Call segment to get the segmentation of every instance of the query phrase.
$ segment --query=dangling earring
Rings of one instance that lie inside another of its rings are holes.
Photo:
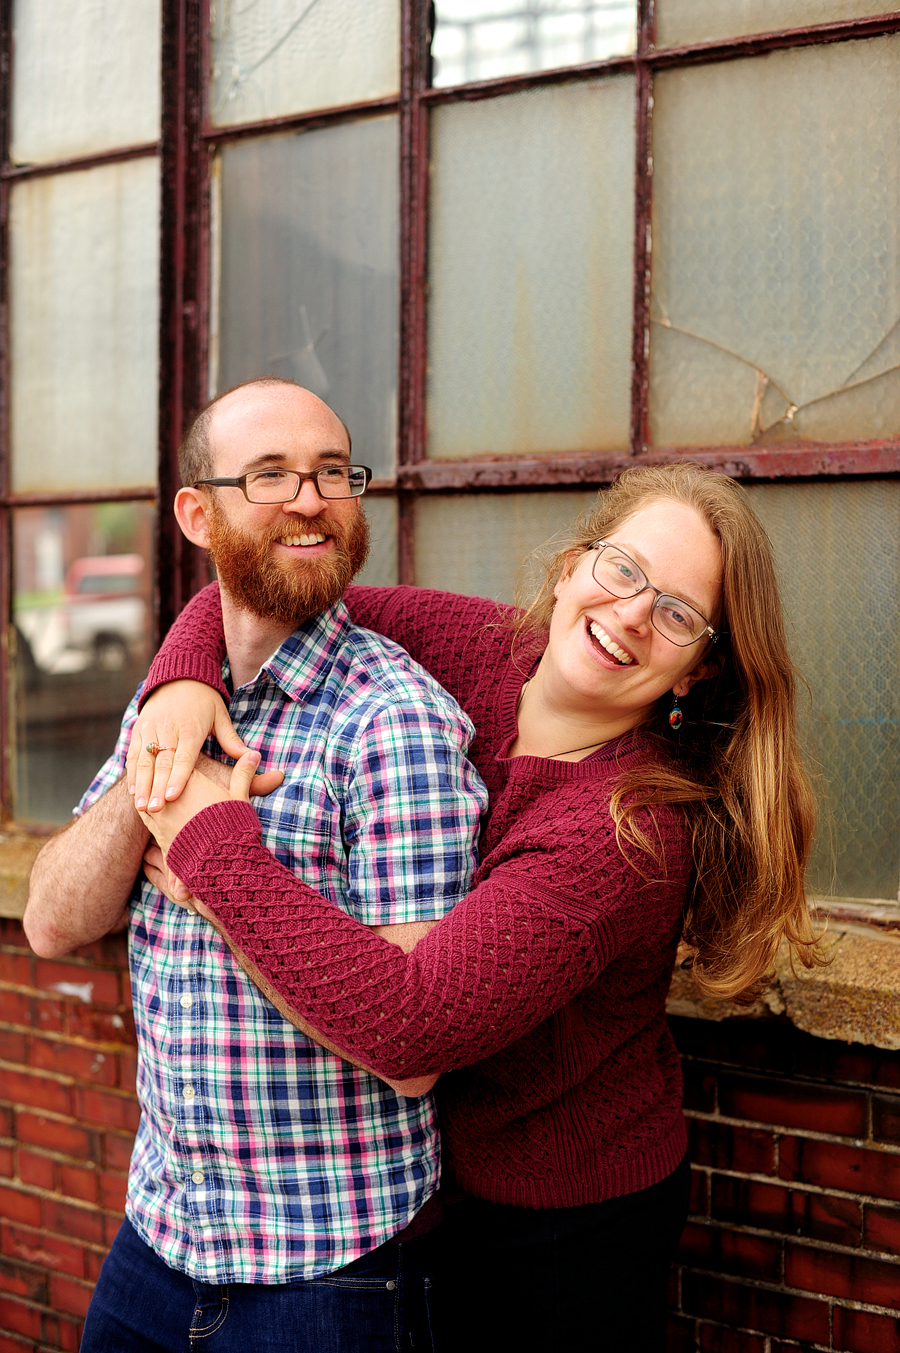
[[[678,703],[678,696],[675,694],[671,709],[669,713],[669,722],[670,726],[675,733],[678,733],[682,725],[683,719],[683,714]]]

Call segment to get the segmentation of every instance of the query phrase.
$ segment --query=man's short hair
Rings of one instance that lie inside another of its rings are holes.
[[[304,389],[297,382],[275,376],[262,376],[241,382],[223,391],[210,401],[195,417],[184,436],[178,450],[178,461],[182,486],[192,486],[200,480],[214,476],[214,458],[209,436],[209,431],[212,418],[212,411],[219,402],[236,391],[253,386],[285,386],[297,389]],[[348,447],[353,449],[349,430],[339,415],[335,414],[345,430],[348,441]]]

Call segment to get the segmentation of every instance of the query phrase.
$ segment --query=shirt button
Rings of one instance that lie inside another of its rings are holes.
[[[193,1003],[193,998],[189,995],[185,995],[180,998],[180,1005],[185,1009],[190,1009]]]
[[[396,1286],[395,1280],[388,1280],[386,1283],[386,1289],[390,1291],[395,1290]]]
[[[182,1091],[183,1096],[185,1100],[192,1100],[195,1096],[195,1091],[193,1086],[189,1085],[185,1085]]]
[[[200,1170],[192,1172],[191,1178],[194,1183],[199,1185],[204,1182],[205,1177],[204,1172]]]

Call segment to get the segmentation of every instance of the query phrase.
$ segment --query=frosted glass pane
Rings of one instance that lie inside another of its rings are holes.
[[[597,499],[595,490],[539,494],[464,494],[418,498],[415,511],[415,576],[417,584],[508,602],[528,593],[538,572],[530,555],[557,533],[568,529],[582,512],[590,509]]]
[[[157,452],[158,247],[158,164],[151,158],[12,184],[10,205],[11,421],[12,481],[14,491],[135,486],[155,483]]]
[[[381,478],[393,476],[395,463],[398,320],[398,150],[396,117],[382,117],[305,133],[250,140],[225,148],[221,156],[221,233],[218,332],[218,389],[264,373],[299,381],[328,402],[349,425],[355,455]]]
[[[378,497],[367,493],[362,504],[370,527],[370,551],[367,564],[354,581],[377,586],[395,585],[398,580],[398,524],[397,501],[394,497]]]
[[[900,431],[900,241],[895,228],[900,210],[900,38],[891,37],[773,53],[764,58],[659,73],[654,88],[653,284],[650,379],[651,436],[656,446],[892,437]]]
[[[222,126],[359,102],[397,94],[399,87],[399,0],[281,0],[213,0],[210,6],[211,65],[210,114],[213,124]]]
[[[13,518],[15,681],[17,732],[15,754],[16,815],[19,819],[57,823],[66,821],[93,776],[115,745],[122,713],[146,671],[150,648],[153,508],[146,503],[121,503],[18,509]]]
[[[112,148],[157,140],[160,134],[160,0],[29,0],[16,0],[14,7],[14,47],[11,158],[14,163],[31,163],[85,155]]]
[[[656,0],[656,47],[679,45],[830,22],[886,13],[885,0]]]
[[[811,730],[822,762],[833,823],[837,865],[835,878],[822,832],[813,878],[820,892],[862,898],[897,899],[900,876],[900,683],[896,680],[900,657],[900,482],[885,481],[750,487],[751,499],[773,542],[780,565],[794,657],[812,687]]]
[[[488,101],[439,107],[433,115],[428,392],[429,455],[438,456],[625,448],[629,432],[633,243],[634,81],[630,76],[549,88]]]
[[[532,0],[527,5],[520,0],[437,0],[432,48],[434,86],[447,86],[527,72],[582,64],[633,52],[636,46],[636,0]]]

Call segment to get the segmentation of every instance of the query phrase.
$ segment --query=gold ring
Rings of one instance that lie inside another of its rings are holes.
[[[175,748],[168,748],[160,746],[154,742],[147,743],[146,749],[149,754],[154,757],[163,751],[175,751]]]

